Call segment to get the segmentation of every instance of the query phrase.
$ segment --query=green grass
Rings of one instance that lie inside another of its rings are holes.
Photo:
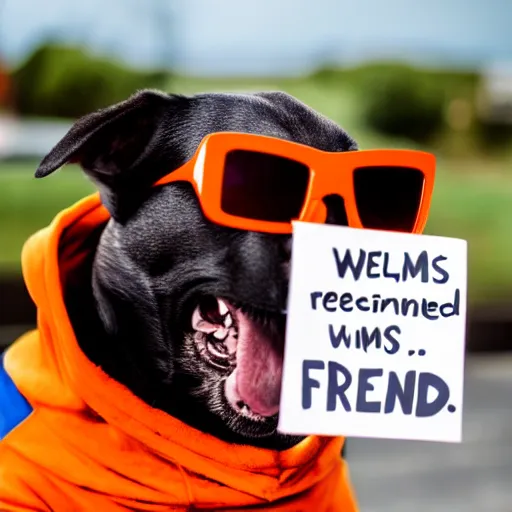
[[[20,253],[23,243],[31,234],[45,226],[50,222],[57,212],[94,190],[93,186],[77,168],[68,167],[55,174],[43,179],[35,179],[33,175],[38,163],[0,163],[0,272],[20,271]]]
[[[470,298],[473,302],[495,299],[512,295],[512,199],[512,179],[499,174],[471,172],[467,173],[445,162],[439,167],[431,213],[427,228],[428,233],[467,239],[469,243],[469,284]],[[79,170],[73,167],[65,168],[54,175],[37,181],[32,176],[35,165],[11,164],[0,171],[0,223],[1,227],[0,270],[19,272],[20,252],[24,241],[34,232],[48,224],[57,212],[94,190],[92,185]]]
[[[495,174],[484,168],[477,172],[462,170],[454,163],[449,167],[442,163],[438,172],[429,221],[426,229],[427,233],[464,239],[468,240],[469,296],[471,301],[489,301],[510,298],[512,294],[512,212],[512,177],[499,173]]]

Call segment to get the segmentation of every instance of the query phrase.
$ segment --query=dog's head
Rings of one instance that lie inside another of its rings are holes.
[[[201,140],[209,133],[228,131],[260,134],[289,140],[331,152],[356,150],[355,142],[340,127],[288,95],[278,92],[254,94],[204,94],[186,98],[145,90],[122,103],[80,119],[44,159],[35,176],[44,177],[66,163],[79,163],[101,192],[102,200],[112,217],[102,233],[92,263],[90,297],[94,296],[94,314],[87,311],[83,301],[87,285],[67,292],[69,303],[83,302],[72,317],[80,344],[89,357],[150,404],[162,409],[197,428],[233,442],[283,448],[297,441],[276,433],[281,380],[291,241],[289,236],[238,230],[214,225],[205,218],[191,184],[179,182],[160,187],[151,187],[156,180],[181,166],[193,156]],[[333,196],[325,198],[329,223],[346,224],[342,199]],[[96,329],[93,316],[100,320]]]

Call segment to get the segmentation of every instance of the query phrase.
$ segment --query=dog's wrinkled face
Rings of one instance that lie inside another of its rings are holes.
[[[131,280],[134,298],[143,280],[147,280],[161,327],[160,365],[166,367],[162,373],[162,379],[170,378],[171,395],[179,395],[180,406],[176,406],[176,396],[162,399],[175,414],[205,429],[205,413],[200,411],[201,406],[216,414],[232,431],[244,436],[267,436],[275,431],[279,400],[283,351],[286,298],[290,252],[289,237],[235,230],[212,225],[202,214],[199,203],[190,185],[179,184],[157,190],[124,227],[112,222],[104,233],[96,261],[97,278],[107,287],[112,281],[111,275],[121,262]],[[121,246],[116,251],[114,240]]]
[[[215,225],[205,219],[198,199],[189,183],[178,183],[152,188],[150,184],[190,159],[205,134],[222,131],[233,131],[273,136],[334,152],[357,149],[354,142],[341,128],[284,93],[239,94],[205,94],[187,98],[145,91],[118,105],[81,119],[43,161],[36,175],[45,176],[66,162],[78,162],[98,185],[112,218],[100,235],[90,273],[90,292],[86,283],[67,291],[67,300],[79,342],[87,355],[149,404],[162,409],[197,428],[228,441],[282,449],[293,445],[298,439],[276,433],[282,370],[291,243],[290,236],[236,230]],[[341,198],[328,197],[328,223],[347,223]]]

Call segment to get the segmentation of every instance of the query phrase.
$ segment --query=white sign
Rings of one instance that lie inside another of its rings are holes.
[[[292,262],[279,427],[279,431],[290,434],[365,437],[460,442],[462,437],[462,417],[465,341],[467,272],[467,242],[458,239],[358,229],[309,223],[294,222]]]

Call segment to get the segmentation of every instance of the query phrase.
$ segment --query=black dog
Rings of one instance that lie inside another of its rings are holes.
[[[279,400],[291,237],[231,229],[212,224],[205,217],[191,185],[180,182],[161,187],[150,187],[156,180],[190,160],[205,134],[224,131],[254,133],[281,138],[331,152],[354,151],[357,145],[342,128],[281,91],[255,94],[205,94],[187,97],[145,90],[122,103],[82,118],[43,160],[35,176],[45,177],[67,162],[78,163],[98,186],[112,219],[98,234],[92,257],[65,292],[69,314],[81,348],[92,361],[150,405],[163,410],[190,425],[227,441],[282,450],[298,442],[299,438],[280,435],[276,430]],[[324,198],[328,209],[327,223],[347,224],[342,199],[336,195]],[[254,410],[229,388],[229,380],[234,371],[244,372],[245,392]],[[249,347],[242,338],[252,338]]]

